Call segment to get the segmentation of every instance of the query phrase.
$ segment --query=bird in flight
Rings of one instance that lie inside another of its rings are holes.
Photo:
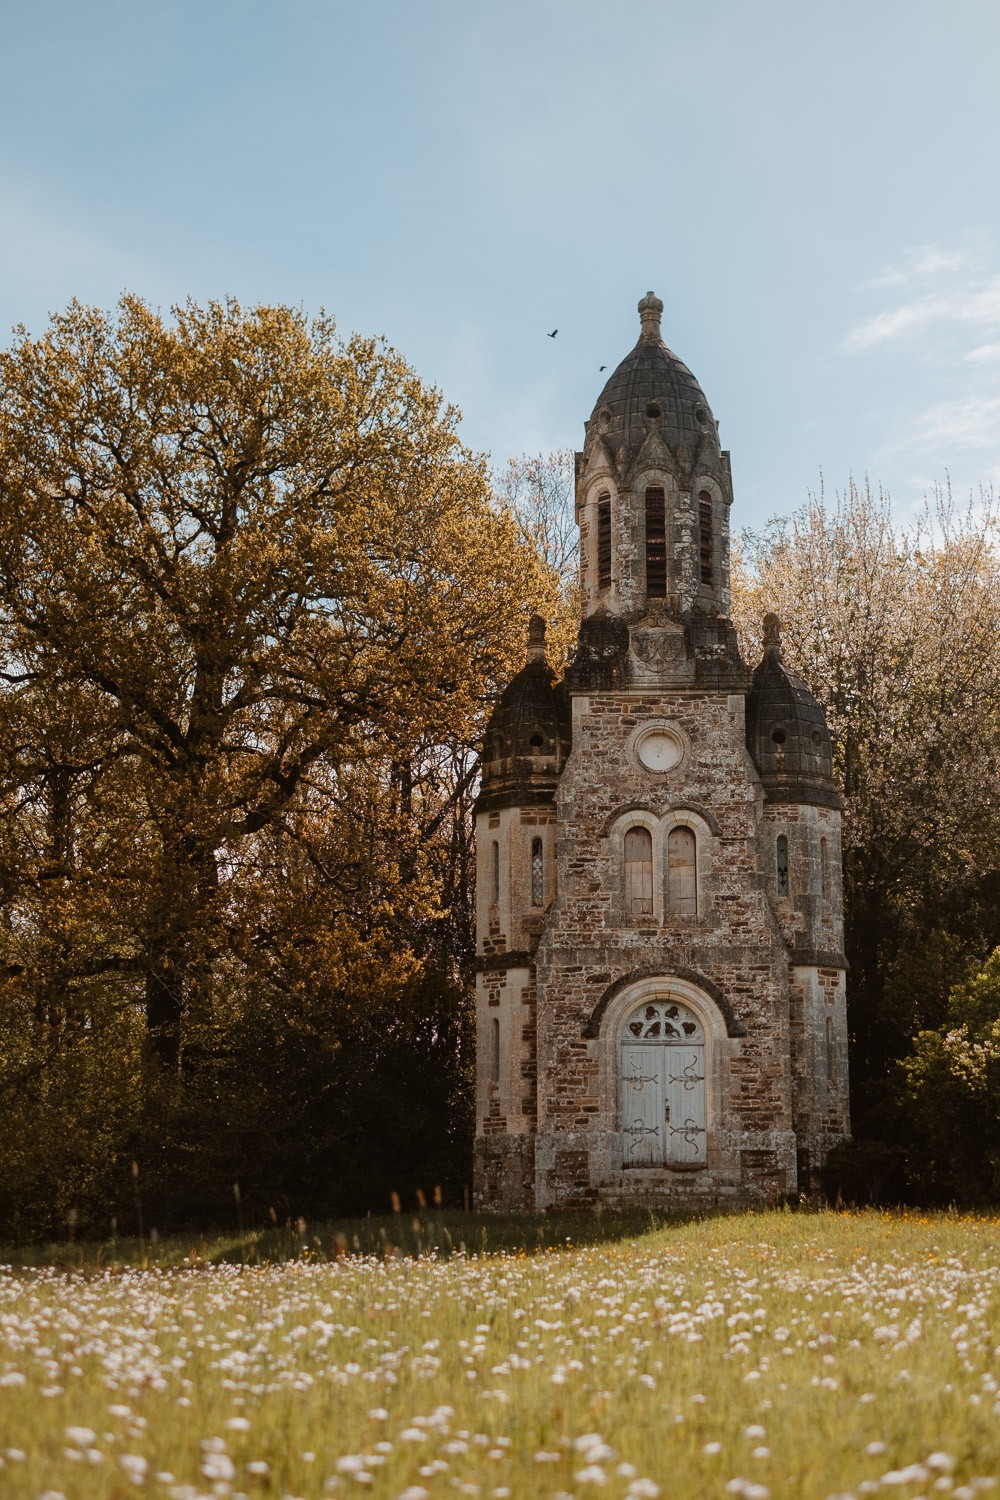
[[[608,367],[605,365],[603,365],[599,367],[599,372],[603,372]]]
[[[550,332],[547,336],[553,339],[555,338],[559,330],[556,328]]]

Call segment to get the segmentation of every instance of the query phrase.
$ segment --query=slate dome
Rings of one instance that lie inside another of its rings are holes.
[[[637,343],[612,374],[598,398],[586,428],[586,443],[601,434],[616,455],[637,453],[651,427],[655,424],[671,449],[685,443],[692,451],[705,431],[717,436],[717,426],[706,397],[690,369],[664,344],[659,327],[664,303],[650,291],[638,304],[642,328]]]
[[[482,788],[478,806],[488,806],[492,798],[520,789],[551,793],[570,750],[571,722],[569,698],[563,682],[557,682],[545,655],[545,623],[541,616],[533,615],[529,624],[527,661],[498,699],[487,728],[482,759]]]
[[[768,801],[794,801],[841,808],[842,802],[834,781],[831,743],[823,709],[804,682],[785,667],[781,659],[778,617],[770,613],[764,619],[764,656],[753,675],[746,703],[746,744],[759,771]]]

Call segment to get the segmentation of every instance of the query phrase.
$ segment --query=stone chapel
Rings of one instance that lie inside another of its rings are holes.
[[[825,1154],[849,1131],[839,792],[834,782],[829,734],[820,704],[782,662],[777,618],[766,617],[762,660],[752,674],[741,658],[729,610],[730,465],[707,399],[693,375],[660,338],[661,301],[650,293],[639,302],[640,337],[598,396],[576,464],[582,615],[573,663],[559,682],[546,660],[543,620],[531,619],[526,664],[502,694],[487,728],[477,809],[477,1117],[474,1196],[482,1209],[519,1210],[639,1203],[698,1207],[759,1203],[786,1193],[813,1192]]]

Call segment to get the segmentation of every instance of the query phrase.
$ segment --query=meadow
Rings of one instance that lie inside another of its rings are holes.
[[[342,1233],[298,1233],[286,1259],[261,1260],[265,1246],[242,1244],[228,1261],[173,1248],[145,1266],[105,1265],[93,1254],[76,1270],[24,1264],[0,1271],[0,1494],[13,1500],[116,1500],[139,1492],[181,1500],[215,1496],[279,1497],[372,1496],[419,1500],[450,1496],[693,1500],[697,1497],[969,1497],[990,1492],[1000,1471],[1000,1220],[951,1216],[771,1212],[669,1224],[643,1232],[633,1224],[590,1221],[589,1245],[564,1233],[560,1248],[470,1246],[473,1230],[430,1217],[394,1218],[419,1254],[400,1254],[382,1225],[370,1230],[380,1249]]]

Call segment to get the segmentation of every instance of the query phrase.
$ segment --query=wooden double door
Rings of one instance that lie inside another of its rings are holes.
[[[695,1014],[683,1004],[667,1000],[646,1002],[626,1019],[621,1038],[621,1096],[623,1163],[625,1167],[662,1166],[697,1166],[706,1162],[707,1140],[704,1034]]]

